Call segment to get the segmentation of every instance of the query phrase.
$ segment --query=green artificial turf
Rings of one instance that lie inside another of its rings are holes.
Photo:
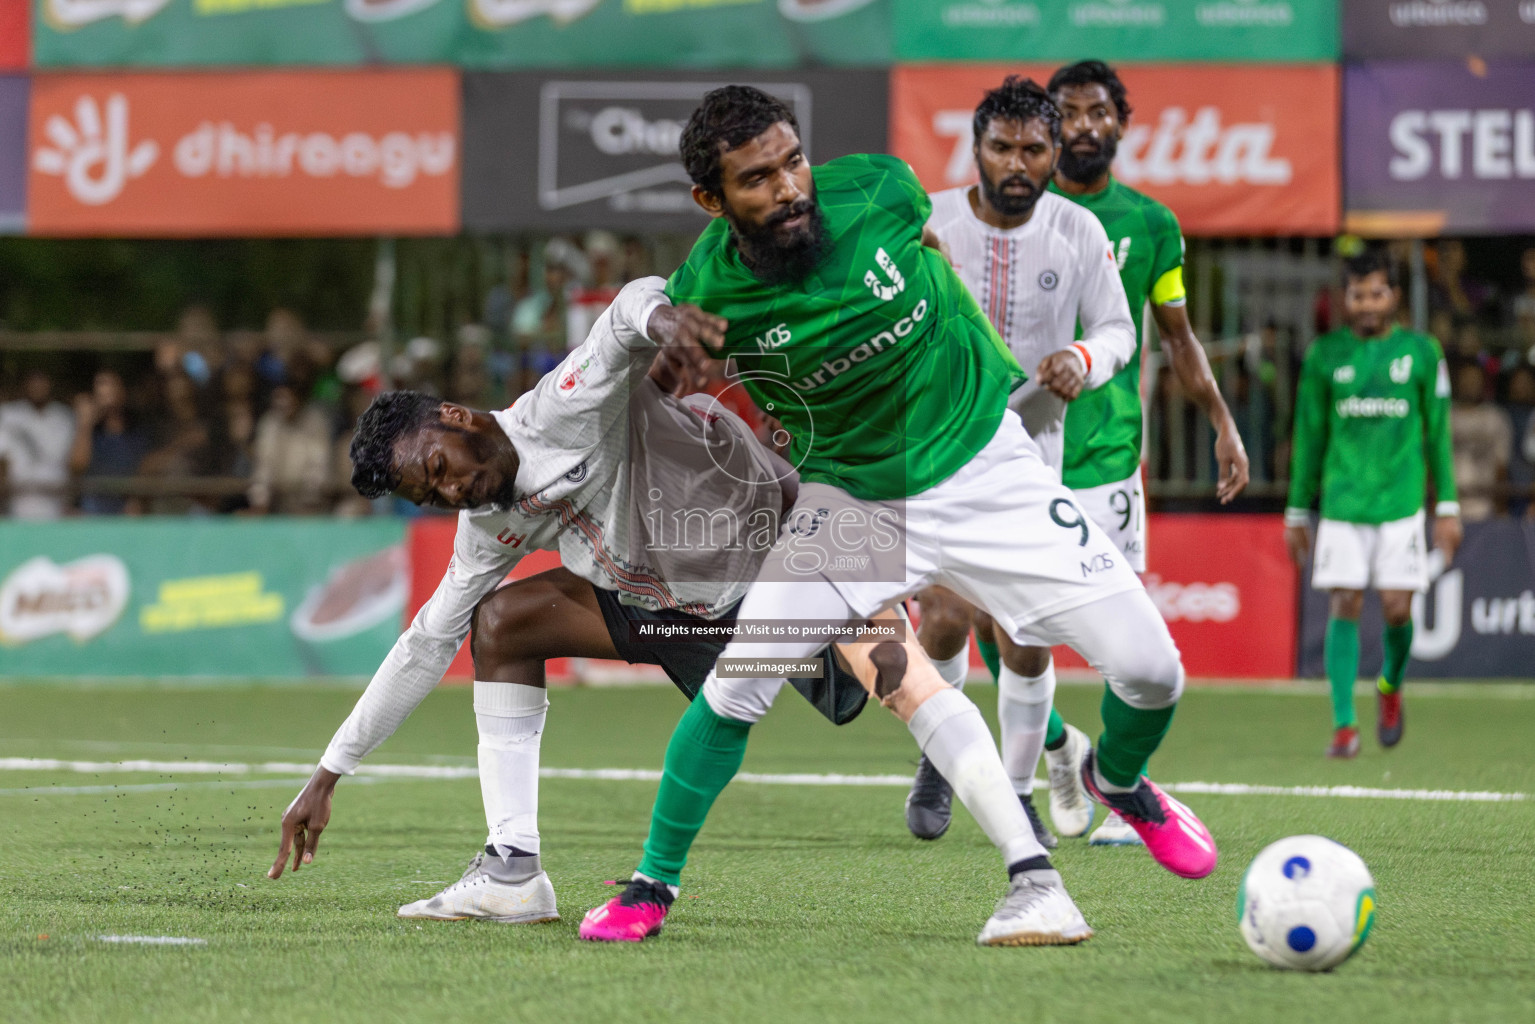
[[[1208,879],[1191,883],[1162,872],[1140,849],[1096,849],[1065,839],[1055,859],[1097,936],[1076,949],[979,949],[973,939],[1005,884],[999,858],[963,810],[943,840],[920,844],[905,833],[900,787],[733,784],[701,834],[663,936],[634,947],[579,943],[576,924],[636,863],[655,783],[546,778],[540,791],[544,858],[565,918],[556,925],[400,922],[392,911],[456,878],[485,835],[474,780],[343,780],[315,865],[275,882],[267,880],[281,812],[298,787],[296,774],[93,774],[9,769],[0,774],[0,1021],[497,1021],[861,1021],[896,1022],[1475,1021],[1535,1021],[1535,799],[1500,803],[1241,795],[1184,795],[1221,843],[1221,867]],[[1162,781],[1535,792],[1535,702],[1527,688],[1408,689],[1408,737],[1397,751],[1381,752],[1369,738],[1358,761],[1326,762],[1329,712],[1321,694],[1191,689],[1151,770]],[[0,759],[313,761],[357,695],[336,685],[79,686],[29,684],[0,687]],[[1269,841],[1300,832],[1322,832],[1356,849],[1373,870],[1380,900],[1376,928],[1364,950],[1335,974],[1307,975],[1268,969],[1244,947],[1235,923],[1235,895],[1245,863]],[[555,690],[543,750],[547,767],[656,769],[682,701],[669,687]],[[746,772],[907,773],[916,754],[904,728],[878,706],[836,731],[788,692],[754,735]],[[468,689],[440,688],[371,762],[473,766],[475,736]],[[1069,720],[1096,731],[1098,689],[1063,685],[1058,704]],[[199,937],[201,947],[103,944],[102,934]],[[177,789],[65,793],[49,787],[135,787],[161,783]],[[991,718],[995,691],[978,685],[968,690]]]

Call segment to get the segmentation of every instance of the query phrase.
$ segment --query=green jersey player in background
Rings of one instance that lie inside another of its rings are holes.
[[[1353,691],[1359,668],[1358,622],[1365,587],[1379,591],[1384,615],[1384,663],[1378,682],[1378,738],[1383,748],[1397,745],[1404,730],[1401,689],[1413,635],[1411,596],[1428,588],[1424,506],[1426,478],[1431,471],[1437,500],[1432,538],[1448,566],[1462,538],[1452,465],[1448,373],[1440,346],[1433,337],[1402,328],[1394,320],[1400,297],[1394,263],[1380,250],[1369,250],[1346,263],[1343,309],[1346,327],[1318,338],[1306,353],[1297,394],[1290,489],[1285,516],[1287,545],[1302,567],[1310,547],[1309,510],[1321,498],[1312,586],[1332,592],[1323,653],[1332,694],[1335,734],[1327,756],[1350,759],[1360,750]]]
[[[1016,644],[1070,643],[1104,673],[1104,736],[1079,766],[1087,790],[1139,830],[1153,859],[1183,877],[1206,877],[1219,859],[1213,839],[1195,815],[1141,774],[1170,725],[1184,677],[1176,646],[1150,598],[1107,537],[1075,506],[1006,402],[1020,369],[955,273],[923,232],[932,205],[909,166],[890,156],[849,156],[812,169],[802,148],[794,115],[783,103],[751,87],[729,86],[708,93],[682,133],[681,148],[696,202],[714,219],[666,286],[664,297],[704,326],[700,334],[655,338],[690,365],[709,351],[734,356],[759,407],[783,422],[802,481],[797,502],[742,605],[739,630],[672,735],[641,864],[622,895],[587,913],[582,938],[634,942],[660,931],[691,846],[714,800],[740,767],[751,725],[765,716],[783,681],[774,666],[815,653],[825,632],[855,623],[935,582],[988,610]],[[1032,831],[977,707],[935,675],[910,674],[900,645],[881,641],[869,655],[880,671],[875,694],[900,717],[1003,855],[1011,886],[978,939],[988,945],[1070,944],[1092,934]],[[1040,386],[1079,389],[1087,368],[1070,352],[1040,363]],[[801,622],[785,639],[760,640],[751,623]]]
[[[1111,537],[1138,573],[1146,572],[1147,529],[1144,492],[1140,482],[1143,421],[1141,371],[1143,313],[1149,301],[1163,349],[1184,393],[1201,409],[1213,427],[1219,476],[1217,495],[1223,505],[1234,499],[1249,483],[1249,462],[1240,436],[1187,315],[1183,277],[1184,242],[1176,216],[1167,206],[1115,179],[1110,169],[1132,113],[1126,90],[1114,69],[1101,61],[1087,60],[1057,69],[1046,88],[1062,115],[1062,146],[1051,190],[1091,211],[1104,226],[1118,265],[1136,333],[1135,356],[1102,387],[1085,391],[1071,403],[1065,425],[1063,480],[1081,507]],[[1083,835],[1091,824],[1092,806],[1074,785],[1069,767],[1085,739],[1052,709],[1045,739],[1052,819],[1065,836]],[[1088,840],[1096,846],[1139,843],[1136,834],[1113,812]],[[995,673],[993,649],[983,641],[979,647]]]

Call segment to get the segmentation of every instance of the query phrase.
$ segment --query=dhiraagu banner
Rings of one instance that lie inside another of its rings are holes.
[[[402,523],[396,520],[258,519],[81,519],[50,523],[7,522],[0,532],[0,676],[280,676],[372,674],[399,633],[410,580]]]

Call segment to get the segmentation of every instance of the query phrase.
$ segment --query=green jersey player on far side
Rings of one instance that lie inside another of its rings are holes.
[[[1426,477],[1431,471],[1437,498],[1433,538],[1448,565],[1463,539],[1453,473],[1449,416],[1449,377],[1441,349],[1434,337],[1401,328],[1394,320],[1400,297],[1394,265],[1382,250],[1369,250],[1346,263],[1343,310],[1346,326],[1316,339],[1305,356],[1297,395],[1290,488],[1285,516],[1287,545],[1302,566],[1311,545],[1309,510],[1321,498],[1312,586],[1332,592],[1323,653],[1332,693],[1335,733],[1327,755],[1350,759],[1360,750],[1352,692],[1359,668],[1358,622],[1365,587],[1378,589],[1385,619],[1383,668],[1378,683],[1378,738],[1383,748],[1397,745],[1403,733],[1401,686],[1413,636],[1411,595],[1427,590],[1428,568],[1424,542]]]
[[[1046,88],[1062,114],[1061,151],[1050,189],[1091,211],[1105,228],[1119,268],[1136,333],[1136,355],[1104,386],[1081,394],[1071,405],[1065,426],[1063,481],[1089,515],[1111,536],[1137,572],[1145,572],[1147,543],[1144,493],[1138,482],[1142,446],[1141,353],[1143,313],[1149,301],[1162,347],[1184,393],[1200,408],[1213,427],[1219,476],[1217,495],[1223,505],[1233,500],[1249,483],[1249,461],[1235,422],[1224,401],[1187,314],[1183,276],[1184,243],[1177,217],[1168,207],[1118,180],[1110,173],[1117,146],[1133,115],[1125,87],[1114,69],[1100,60],[1086,60],[1057,69]],[[1081,743],[1052,708],[1045,742],[1051,778],[1050,805],[1055,825],[1066,835],[1082,835],[1091,824],[1091,806],[1078,791],[1067,768]],[[1089,839],[1095,845],[1119,845],[1139,842],[1135,834],[1114,813]]]

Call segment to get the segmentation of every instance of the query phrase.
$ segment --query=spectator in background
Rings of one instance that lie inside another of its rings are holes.
[[[127,408],[127,392],[121,376],[114,370],[101,370],[95,374],[91,393],[77,396],[75,400],[75,432],[69,459],[71,471],[83,477],[80,510],[89,514],[136,513],[142,509],[138,500],[113,494],[91,493],[91,480],[101,478],[128,478],[136,475],[149,446],[147,437],[132,420]]]
[[[1528,351],[1535,351],[1535,246],[1524,250],[1521,259],[1521,269],[1524,282],[1524,288],[1514,296],[1511,305],[1512,321],[1521,345]]]
[[[643,238],[636,236],[630,236],[624,239],[622,247],[623,253],[620,274],[623,283],[652,275],[653,261],[649,246]]]
[[[1512,450],[1513,433],[1509,415],[1504,409],[1487,398],[1487,379],[1484,370],[1474,362],[1465,362],[1455,371],[1451,423],[1455,480],[1460,497],[1462,519],[1467,522],[1483,521],[1495,516],[1499,504],[1495,489],[1506,479]]]
[[[189,376],[199,389],[207,387],[224,361],[224,355],[221,336],[215,317],[209,307],[198,303],[185,308],[179,316],[174,338],[178,353],[178,367]]]
[[[1466,271],[1467,260],[1463,243],[1457,239],[1443,239],[1436,244],[1427,267],[1429,274],[1429,302],[1431,313],[1448,314],[1453,329],[1477,319],[1490,295],[1490,290],[1487,285],[1471,278]],[[1448,333],[1439,337],[1450,337]]]
[[[75,432],[75,419],[65,405],[52,399],[52,380],[43,370],[34,369],[27,372],[23,381],[23,398],[0,405],[0,463],[4,464],[4,480],[9,491],[8,514],[17,519],[51,520],[61,518],[66,507],[64,489],[68,482],[68,463]]]
[[[268,313],[264,335],[264,349],[256,361],[255,368],[260,378],[270,386],[288,382],[291,361],[306,349],[307,333],[303,321],[295,311],[278,306]]]
[[[542,286],[518,304],[513,315],[512,328],[521,357],[519,392],[528,390],[564,357],[568,292],[584,266],[584,260],[573,244],[565,238],[552,238],[544,248]]]
[[[616,298],[623,283],[619,279],[621,250],[617,237],[607,231],[592,231],[585,237],[585,252],[589,275],[589,281],[573,290],[568,305],[566,336],[567,351],[583,343],[597,319]]]
[[[373,514],[374,503],[358,494],[349,484],[352,477],[353,466],[350,457],[350,445],[354,436],[357,422],[372,400],[373,394],[359,386],[348,386],[343,390],[342,403],[343,425],[333,446],[334,479],[340,493],[333,513],[343,517],[358,517]]]
[[[159,417],[152,427],[153,448],[144,457],[139,467],[141,476],[174,482],[179,479],[208,475],[216,465],[212,443],[212,433],[201,409],[195,384],[186,373],[174,372],[162,378],[162,404]],[[196,510],[207,511],[207,507],[184,495],[166,494],[153,497],[148,503],[148,511],[155,514],[183,514]]]
[[[1535,370],[1526,364],[1514,368],[1508,382],[1508,406],[1515,443],[1510,465],[1509,476],[1515,498],[1510,507],[1511,514],[1535,515],[1535,444]]]
[[[324,513],[331,507],[332,457],[329,421],[323,411],[304,403],[293,385],[281,384],[272,390],[270,409],[259,420],[256,430],[252,482],[248,493],[251,510],[258,514],[271,513],[293,515]]]

